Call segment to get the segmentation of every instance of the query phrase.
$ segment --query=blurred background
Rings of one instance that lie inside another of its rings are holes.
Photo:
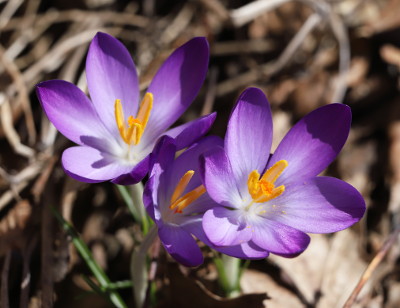
[[[230,111],[241,90],[255,85],[265,92],[272,106],[274,123],[274,148],[294,123],[311,110],[332,102],[346,103],[353,111],[352,131],[344,149],[325,173],[348,181],[361,192],[367,203],[367,212],[362,221],[350,229],[331,235],[313,235],[309,249],[294,260],[274,257],[250,263],[241,276],[242,295],[226,301],[219,286],[212,252],[204,246],[205,264],[192,270],[179,266],[165,253],[158,241],[150,249],[151,288],[145,306],[150,307],[331,307],[341,307],[355,288],[363,272],[377,254],[380,263],[371,275],[367,276],[365,285],[351,307],[400,307],[400,243],[397,236],[400,226],[400,103],[399,87],[400,51],[400,0],[262,0],[258,1],[220,0],[169,1],[165,0],[124,1],[114,0],[0,0],[0,307],[113,307],[103,297],[93,292],[84,277],[92,275],[48,207],[53,206],[75,227],[99,264],[113,281],[130,280],[130,258],[132,251],[142,240],[140,226],[134,221],[118,189],[112,183],[90,184],[79,183],[65,175],[60,164],[60,155],[71,143],[56,131],[44,115],[35,93],[35,83],[51,79],[67,80],[86,90],[84,67],[88,45],[97,31],[107,32],[121,40],[131,53],[139,73],[141,91],[145,90],[157,69],[173,50],[194,36],[205,36],[210,43],[211,55],[208,76],[199,96],[179,121],[185,122],[212,111],[219,112],[211,133],[223,137]],[[119,292],[129,307],[135,305],[131,288]]]

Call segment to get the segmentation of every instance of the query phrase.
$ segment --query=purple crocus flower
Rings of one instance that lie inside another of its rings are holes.
[[[219,206],[208,209],[203,218],[203,228],[209,240],[216,246],[225,247],[240,245],[257,247],[265,252],[287,257],[293,257],[304,251],[309,244],[310,238],[306,233],[330,233],[344,229],[359,221],[365,211],[365,202],[357,190],[350,185],[336,178],[321,176],[317,177],[335,158],[345,143],[349,132],[351,120],[351,112],[348,106],[340,104],[332,104],[319,108],[307,115],[292,128],[279,145],[274,154],[270,155],[272,139],[272,121],[269,103],[261,90],[254,88],[249,88],[242,93],[230,118],[223,148],[218,146],[201,157],[201,170],[203,181],[209,195]],[[249,251],[247,258],[258,257]]]
[[[186,266],[197,266],[203,262],[203,257],[200,249],[191,234],[197,237],[206,238],[202,229],[202,217],[205,211],[217,205],[207,194],[200,177],[199,170],[199,156],[205,152],[217,146],[222,146],[223,142],[219,137],[210,136],[204,138],[181,154],[175,160],[175,155],[177,148],[174,140],[169,137],[163,137],[157,144],[154,151],[154,164],[144,190],[144,203],[147,211],[157,225],[159,237],[165,248],[176,260]]]
[[[173,52],[160,68],[151,83],[140,105],[139,102],[139,88],[135,65],[127,49],[116,38],[104,33],[97,33],[91,43],[86,62],[87,81],[91,100],[76,86],[68,82],[60,80],[52,80],[40,83],[37,87],[37,95],[49,119],[62,134],[79,145],[65,150],[62,156],[62,163],[65,170],[71,177],[84,182],[100,182],[109,180],[119,184],[132,184],[140,181],[148,173],[150,155],[157,140],[161,135],[166,134],[176,139],[177,148],[181,149],[188,146],[208,131],[215,118],[214,113],[165,132],[181,115],[188,107],[197,94],[206,76],[209,56],[208,44],[205,38],[194,38]]]

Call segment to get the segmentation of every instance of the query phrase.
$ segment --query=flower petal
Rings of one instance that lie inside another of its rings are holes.
[[[317,175],[325,169],[335,158],[343,146],[348,136],[351,122],[351,111],[348,106],[341,104],[331,104],[319,108],[308,114],[293,127],[284,138],[271,158],[268,167],[280,160],[284,160],[288,161],[288,166],[277,180],[276,185],[288,184],[294,181],[301,181],[306,180]]]
[[[238,215],[239,211],[235,210],[229,210],[223,207],[214,207],[206,212],[203,217],[203,229],[209,240],[216,246],[234,246],[248,241],[251,239],[252,235],[251,229],[244,223],[242,223],[240,218]]]
[[[216,112],[209,114],[192,121],[176,127],[167,131],[165,134],[175,139],[177,150],[180,150],[189,146],[195,142],[200,138],[206,134],[209,130],[214,122],[216,117]]]
[[[114,104],[116,99],[120,99],[126,116],[132,115],[136,116],[139,95],[138,80],[134,63],[128,51],[120,41],[108,34],[104,33],[98,32],[92,41],[88,53],[86,63],[86,70],[88,86],[91,98],[99,116],[103,122],[107,127],[115,136],[119,136],[118,128],[116,124]]]
[[[152,93],[154,98],[153,107],[146,130],[143,135],[143,139],[154,140],[178,119],[183,112],[187,109],[198,93],[206,76],[208,66],[209,52],[208,44],[205,38],[198,37],[193,39],[174,51],[157,72],[148,89],[148,92]]]
[[[250,241],[239,245],[222,247],[223,246],[216,246],[212,244],[206,235],[202,226],[202,216],[191,216],[181,227],[188,231],[201,241],[210,247],[220,252],[237,258],[248,259],[261,259],[266,258],[269,254],[269,252],[262,249]]]
[[[236,177],[238,182],[247,182],[248,176],[253,170],[257,169],[259,173],[262,173],[269,159],[272,141],[272,117],[269,103],[263,92],[256,88],[247,88],[241,95],[238,100],[237,104],[232,113],[229,120],[225,141],[225,150],[232,166],[232,169]]]
[[[192,267],[197,266],[203,263],[203,257],[202,253],[195,240],[190,233],[179,227],[165,224],[160,227],[158,232],[161,241],[163,245],[170,255],[176,260],[182,264],[186,266]]]
[[[75,179],[83,182],[92,183],[100,182],[109,180],[129,171],[132,167],[120,163],[111,156],[101,152],[94,148],[83,146],[77,146],[66,149],[63,153],[62,158],[62,163],[66,173]]]
[[[112,180],[112,184],[113,183],[121,185],[130,185],[135,184],[139,182],[146,176],[149,171],[150,165],[150,155],[148,155],[138,163],[135,165],[130,167],[130,168],[128,173],[122,174]]]
[[[349,227],[360,220],[364,214],[365,210],[365,201],[357,190],[349,184],[336,178],[326,177],[317,177],[290,187],[279,197],[274,200],[274,203],[281,213],[278,215],[265,213],[269,218],[307,233],[327,233],[339,231]],[[283,210],[284,214],[281,214]]]
[[[298,255],[306,249],[310,241],[310,239],[308,235],[300,231],[283,224],[267,219],[263,219],[262,223],[252,226],[252,241],[258,246],[272,253],[285,257],[293,257]]]
[[[143,193],[143,203],[148,214],[152,219],[154,221],[156,221],[155,214],[155,208],[158,200],[157,195],[157,191],[156,187],[159,186],[157,182],[158,178],[154,176],[151,176],[146,183]]]
[[[263,259],[269,256],[269,252],[261,248],[256,245],[251,241],[235,246],[221,247],[211,247],[214,249],[220,252],[233,257],[244,259],[254,260]]]
[[[38,97],[47,116],[57,129],[66,137],[72,141],[80,145],[87,145],[99,148],[106,148],[106,143],[114,139],[103,125],[94,108],[92,103],[82,91],[73,84],[62,80],[49,80],[41,83],[37,85],[36,90]]]
[[[200,157],[200,171],[203,181],[208,193],[213,200],[219,204],[231,207],[237,207],[241,202],[241,196],[228,158],[223,148],[221,147],[216,147]]]

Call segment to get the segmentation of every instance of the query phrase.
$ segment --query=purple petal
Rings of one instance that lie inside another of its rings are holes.
[[[148,214],[152,219],[154,221],[156,221],[155,214],[155,207],[157,203],[158,200],[157,195],[157,191],[156,187],[158,186],[157,180],[158,180],[155,176],[151,176],[146,183],[143,193],[143,202],[146,210]]]
[[[351,121],[351,111],[348,106],[341,104],[331,104],[319,108],[308,114],[293,127],[284,138],[271,158],[268,167],[272,166],[276,162],[280,160],[284,160],[288,161],[288,166],[277,180],[276,185],[288,184],[294,181],[301,181],[306,180],[317,175],[325,169],[335,158],[343,146],[347,138],[349,132]]]
[[[151,169],[150,176],[144,188],[143,201],[147,211],[153,220],[157,222],[161,219],[160,206],[160,200],[159,195],[165,195],[164,187],[159,183],[166,182],[170,182],[169,178],[165,178],[169,175],[165,172],[167,168],[173,164],[176,151],[176,149],[173,138],[166,136],[160,138],[159,142],[156,145],[153,153],[151,157],[151,163],[150,161]]]
[[[139,182],[146,176],[149,171],[150,165],[150,155],[149,155],[145,157],[145,158],[135,165],[128,168],[127,169],[129,172],[118,176],[113,179],[112,182],[113,183],[121,185],[130,185],[135,184]]]
[[[148,89],[148,92],[152,93],[154,98],[153,106],[147,128],[142,137],[147,140],[154,140],[177,120],[183,112],[187,109],[198,93],[206,76],[208,66],[209,52],[208,44],[205,38],[198,37],[193,39],[174,51],[157,72]]]
[[[62,158],[62,163],[66,173],[75,179],[84,182],[93,183],[105,181],[109,180],[129,171],[132,167],[119,163],[121,162],[116,161],[114,157],[101,152],[94,148],[83,146],[77,146],[66,149],[63,153]]]
[[[270,107],[266,97],[262,91],[256,88],[247,88],[241,95],[238,100],[237,104],[230,117],[225,140],[225,149],[231,163],[234,174],[239,182],[247,182],[248,177],[251,172],[256,169],[261,173],[267,164],[270,153],[272,141],[272,119]]]
[[[252,230],[244,222],[243,224],[238,216],[239,211],[235,210],[229,210],[223,207],[214,207],[206,212],[203,217],[203,229],[209,240],[216,246],[235,246],[246,242],[250,240],[252,236]]]
[[[173,226],[165,224],[158,231],[160,239],[163,245],[170,255],[176,260],[182,264],[186,266],[192,267],[197,266],[203,263],[203,257],[201,251],[196,242],[194,238],[188,232],[181,228],[177,226]]]
[[[209,114],[192,121],[176,127],[167,131],[165,134],[175,139],[176,146],[178,150],[185,148],[189,146],[195,142],[207,133],[214,122],[216,117],[216,112]]]
[[[226,247],[211,247],[214,249],[220,252],[233,257],[252,260],[263,259],[269,256],[269,252],[261,248],[256,245],[251,241],[247,242],[239,245]]]
[[[200,171],[203,181],[208,193],[213,200],[219,204],[231,207],[235,207],[242,202],[239,190],[229,161],[223,148],[219,147],[216,147],[200,157]]]
[[[258,246],[270,252],[281,256],[288,257],[296,256],[306,249],[310,241],[310,239],[308,235],[300,231],[278,222],[272,221],[267,219],[263,219],[262,223],[253,226],[252,231],[252,241]]]
[[[71,83],[61,80],[49,80],[41,83],[37,85],[36,90],[38,97],[47,116],[57,129],[66,137],[72,141],[80,145],[85,145],[94,146],[98,148],[97,143],[105,145],[105,139],[109,142],[113,140],[112,136],[103,125],[92,104],[85,94],[77,87]]]
[[[223,145],[223,142],[221,138],[216,136],[208,136],[203,138],[198,142],[185,151],[180,155],[176,159],[173,166],[169,171],[171,174],[171,183],[168,183],[170,186],[175,186],[179,181],[184,174],[189,170],[193,170],[195,173],[188,185],[186,191],[190,191],[198,186],[202,184],[199,168],[199,159],[202,154]],[[175,187],[173,187],[173,191]]]
[[[237,258],[248,259],[261,259],[266,258],[270,253],[258,247],[250,241],[239,245],[226,247],[216,246],[212,244],[206,235],[202,226],[202,217],[200,216],[195,217],[191,216],[186,223],[180,226],[192,234],[201,241],[210,247],[220,252]]]
[[[123,109],[126,117],[130,115],[136,116],[138,105],[139,92],[137,75],[134,63],[128,51],[120,41],[105,33],[98,32],[92,41],[88,53],[86,63],[86,70],[88,86],[91,98],[99,116],[103,122],[107,127],[115,136],[119,136],[115,118],[114,104],[116,99],[120,99],[122,103]]]
[[[270,219],[280,222],[307,233],[327,233],[339,231],[349,227],[360,220],[364,214],[365,210],[365,204],[364,200],[358,191],[353,187],[347,183],[336,178],[324,177],[317,177],[290,187],[280,197],[275,199],[274,203],[279,205],[279,210],[284,211],[284,214],[276,215],[270,215]]]

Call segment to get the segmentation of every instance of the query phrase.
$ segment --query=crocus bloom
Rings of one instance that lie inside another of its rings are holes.
[[[139,88],[135,65],[129,53],[122,43],[108,34],[98,33],[91,42],[86,62],[87,82],[91,100],[76,86],[68,82],[60,80],[53,80],[40,83],[37,87],[37,95],[49,119],[62,134],[79,145],[65,150],[62,156],[62,163],[65,170],[71,177],[84,182],[98,182],[110,180],[120,184],[132,184],[140,181],[148,172],[150,155],[157,140],[161,135],[166,134],[176,139],[177,148],[180,149],[188,146],[207,131],[215,119],[215,114],[208,115],[165,132],[183,113],[196,96],[206,76],[209,56],[208,42],[203,38],[194,38],[173,52],[157,72],[140,105],[139,101]]]
[[[332,104],[319,108],[307,115],[294,126],[283,139],[274,154],[270,155],[272,139],[272,121],[269,103],[260,89],[250,88],[242,93],[230,118],[223,148],[219,147],[211,150],[202,156],[201,169],[204,184],[210,197],[220,205],[208,210],[203,217],[203,228],[209,240],[216,246],[227,247],[235,245],[248,245],[264,250],[265,254],[272,253],[287,257],[297,256],[308,246],[310,239],[306,233],[329,233],[344,229],[359,221],[365,211],[365,203],[362,197],[354,187],[338,179],[324,176],[317,177],[335,158],[345,143],[349,132],[351,120],[351,112],[348,106],[340,104]],[[248,258],[257,257],[249,251]]]
[[[175,159],[176,145],[170,137],[163,137],[157,145],[154,151],[155,160],[150,175],[144,191],[144,201],[147,211],[157,225],[159,237],[165,248],[177,261],[187,266],[197,266],[203,262],[203,257],[200,249],[191,234],[204,238],[201,221],[203,215],[205,211],[216,205],[214,201],[207,195],[198,170],[199,155],[217,146],[221,146],[224,142],[218,137],[209,135],[188,149]]]

